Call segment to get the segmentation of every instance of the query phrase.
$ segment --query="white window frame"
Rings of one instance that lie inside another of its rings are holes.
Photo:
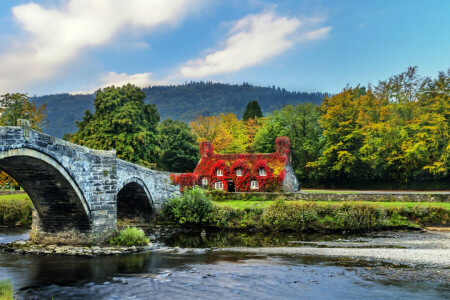
[[[222,190],[223,190],[223,183],[222,181],[218,181],[216,182],[215,183],[215,189]]]
[[[238,177],[243,176],[243,173],[241,168],[237,168],[239,169],[236,169],[236,176]]]
[[[206,178],[202,178],[202,184],[203,186],[207,186],[208,184],[208,179]]]
[[[251,183],[250,188],[253,189],[258,189],[259,187],[258,181],[254,180],[255,181],[251,181]]]
[[[223,176],[223,171],[220,169],[217,170],[217,175],[218,177]]]
[[[262,177],[266,176],[266,170],[264,168],[260,168],[259,171],[259,176],[263,176]]]

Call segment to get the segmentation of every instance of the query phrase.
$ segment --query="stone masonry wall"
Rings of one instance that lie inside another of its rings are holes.
[[[34,167],[41,177],[46,174],[45,169],[56,171],[62,174],[61,180],[65,183],[64,189],[55,195],[67,195],[80,203],[74,203],[84,209],[89,221],[90,232],[72,232],[68,229],[61,231],[56,228],[44,231],[39,227],[42,222],[37,214],[33,223],[34,230],[33,235],[45,239],[51,240],[58,236],[66,242],[73,238],[73,241],[103,239],[110,235],[116,228],[117,220],[117,194],[126,182],[137,181],[147,189],[153,210],[158,210],[167,199],[178,192],[178,188],[171,185],[169,173],[154,171],[117,159],[115,151],[106,151],[94,150],[67,142],[54,137],[21,127],[0,127],[0,170],[9,168],[11,173],[16,168],[22,167],[22,171],[15,174],[26,178],[28,185],[38,191],[38,187],[32,185],[33,171],[26,173],[26,164],[24,158],[29,160],[28,164]],[[57,176],[53,176],[53,182],[47,188],[62,186],[57,181]],[[73,199],[60,204],[67,206]],[[67,193],[68,187],[72,186],[73,190]],[[44,220],[50,220],[49,216],[45,216]],[[48,209],[40,208],[44,213]],[[60,207],[53,205],[54,210]],[[41,195],[41,199],[46,198]]]

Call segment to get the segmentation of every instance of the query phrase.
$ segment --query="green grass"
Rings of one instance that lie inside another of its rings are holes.
[[[4,195],[0,195],[0,201],[7,200],[28,200],[30,199],[28,195],[24,193],[25,194],[20,194]]]
[[[438,202],[384,202],[362,201],[353,201],[353,203],[365,204],[369,205],[373,205],[384,208],[400,208],[405,207],[410,208],[418,206],[423,207],[423,206],[430,207],[438,207],[450,210],[450,203]],[[219,207],[227,207],[241,210],[255,208],[265,208],[269,206],[276,201],[226,201],[224,202],[214,202],[215,205]],[[321,206],[328,206],[338,204],[347,203],[349,202],[337,201],[289,201],[286,203],[306,203],[313,202]]]
[[[120,246],[143,246],[148,245],[150,241],[149,240],[145,235],[144,231],[142,229],[135,227],[127,227],[121,230],[120,230],[116,236],[110,239],[110,244]]]
[[[12,284],[9,279],[2,279],[4,280],[0,280],[0,300],[10,300],[14,299],[14,292]]]

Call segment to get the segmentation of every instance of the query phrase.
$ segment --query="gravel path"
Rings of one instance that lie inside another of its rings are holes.
[[[406,232],[404,233],[388,233],[378,237],[358,239],[359,240],[348,240],[329,242],[300,242],[303,247],[269,247],[257,248],[237,247],[216,249],[216,251],[221,251],[242,252],[260,254],[287,255],[296,255],[361,258],[371,260],[378,260],[411,266],[423,266],[443,268],[450,268],[450,232]],[[311,244],[312,247],[304,247],[304,244]],[[392,248],[393,246],[405,248],[404,249]]]

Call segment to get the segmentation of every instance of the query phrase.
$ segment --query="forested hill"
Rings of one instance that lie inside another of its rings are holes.
[[[238,85],[206,82],[192,82],[181,85],[173,86],[155,86],[142,89],[147,95],[145,103],[155,103],[162,120],[169,118],[189,122],[199,115],[205,116],[231,112],[241,118],[247,103],[253,100],[258,100],[264,115],[289,104],[308,103],[321,104],[324,93],[291,92],[279,87],[259,87],[245,83]],[[66,133],[74,133],[77,129],[74,121],[81,120],[86,110],[93,110],[93,104],[94,94],[86,95],[57,94],[32,98],[38,105],[46,103],[48,118],[50,122],[49,128],[44,132],[57,137],[61,137]]]

